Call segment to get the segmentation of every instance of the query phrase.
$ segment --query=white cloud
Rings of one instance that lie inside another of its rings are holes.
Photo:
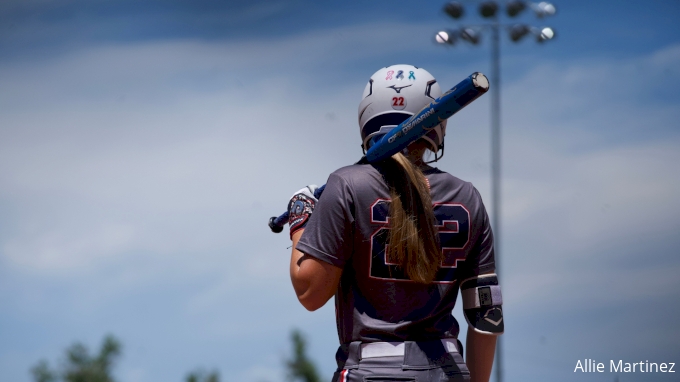
[[[196,40],[175,40],[128,44],[95,46],[42,60],[6,62],[0,66],[0,77],[4,85],[0,97],[2,104],[34,110],[36,103],[45,109],[67,105],[73,107],[94,101],[113,103],[123,100],[135,106],[143,104],[145,113],[153,105],[167,106],[167,101],[187,94],[229,90],[231,95],[254,97],[270,94],[288,94],[277,92],[277,84],[288,90],[306,90],[312,84],[342,89],[345,84],[343,65],[406,50],[415,54],[426,49],[417,36],[429,33],[430,26],[418,24],[379,23],[356,26],[348,26],[283,37],[275,37],[265,40],[229,40],[208,42]],[[363,82],[370,74],[356,74]],[[323,83],[314,82],[318,75],[323,79]]]
[[[138,324],[153,329],[162,324],[180,333],[189,324],[195,337],[231,338],[248,335],[261,342],[293,325],[313,325],[318,318],[285,304],[296,304],[287,282],[287,237],[271,235],[264,226],[268,215],[282,211],[291,192],[306,183],[322,183],[332,170],[359,158],[355,116],[358,97],[369,72],[319,85],[314,82],[329,71],[343,71],[343,65],[361,60],[362,52],[371,47],[379,55],[420,46],[420,36],[429,32],[429,26],[387,25],[338,29],[270,41],[216,42],[179,41],[99,47],[36,63],[4,63],[0,68],[0,208],[8,213],[0,218],[0,259],[14,275],[21,297],[43,290],[36,299],[15,298],[13,306],[32,305],[20,313],[38,314],[52,284],[64,285],[60,317],[67,317],[71,308],[81,320],[103,315],[109,305],[128,308],[129,301],[156,296],[143,304],[163,308]],[[677,83],[678,47],[674,46],[624,63],[614,61],[554,63],[542,66],[504,88],[504,228],[503,257],[508,303],[529,315],[537,299],[558,298],[566,308],[589,309],[599,301],[634,302],[659,289],[676,295],[678,264],[661,255],[645,253],[643,269],[611,265],[632,255],[621,250],[652,237],[667,240],[678,225],[680,180],[674,165],[680,161],[680,141],[673,131],[678,115],[677,106],[647,100],[659,89],[661,76],[642,74],[670,72]],[[475,183],[488,196],[488,139],[486,101],[478,101],[458,117],[449,130],[448,153],[440,167]],[[248,381],[280,375],[279,367],[244,365],[234,373]],[[126,375],[141,382],[154,373],[130,368]],[[271,350],[262,357],[268,365],[279,361]],[[384,43],[397,37],[402,36],[400,46]],[[321,321],[332,320],[331,308]]]
[[[289,193],[314,172],[317,182],[322,182],[331,167],[332,155],[323,155],[323,148],[315,145],[315,131],[347,120],[328,121],[323,118],[329,105],[335,108],[347,105],[343,89],[320,101],[316,101],[284,78],[258,78],[259,84],[266,82],[274,89],[258,97],[259,89],[225,90],[206,94],[184,93],[177,102],[159,101],[155,98],[112,110],[108,101],[83,100],[81,94],[67,96],[33,109],[7,109],[3,117],[0,181],[3,185],[2,197],[20,208],[15,223],[19,233],[3,242],[4,254],[13,261],[54,272],[83,269],[96,264],[102,253],[116,253],[119,260],[135,256],[166,256],[170,253],[200,253],[220,251],[231,248],[232,253],[244,250],[242,239],[259,236],[250,227],[264,227],[265,209],[275,213],[283,209]],[[42,67],[12,68],[10,85],[1,94],[8,99],[15,92],[28,92],[25,98],[44,97],[44,102],[72,82],[76,93],[84,91],[81,82],[110,93],[125,78],[125,87],[134,92],[150,85],[148,76],[157,76],[163,82],[188,66],[190,71],[202,71],[207,63],[218,65],[225,56],[221,45],[179,43],[173,46],[116,48],[61,59],[56,63],[44,63]],[[305,163],[312,154],[318,164],[310,170],[290,172],[286,162]],[[110,226],[125,227],[126,233],[116,245],[110,241]],[[148,66],[133,64],[134,71],[116,66],[119,61],[150,62]],[[188,62],[180,62],[165,71],[161,67],[179,57],[194,58]],[[332,135],[349,136],[351,131],[336,130]],[[160,99],[167,95],[162,88],[153,90]],[[298,112],[307,108],[317,113]],[[98,68],[96,73],[86,74],[92,68]],[[140,85],[133,85],[136,79],[143,79]],[[36,80],[35,72],[45,74]],[[53,265],[58,256],[59,268]]]
[[[645,298],[677,297],[678,285],[673,275],[679,266],[669,251],[678,252],[674,229],[680,225],[680,174],[674,169],[680,158],[680,137],[673,129],[680,112],[673,100],[677,98],[677,92],[661,103],[649,99],[663,88],[680,82],[676,69],[680,63],[680,46],[671,46],[650,55],[621,62],[607,61],[543,65],[507,86],[505,91],[503,237],[502,260],[507,280],[508,301],[514,304],[518,314],[533,315],[531,308],[537,300],[557,299],[560,309],[575,311],[625,303],[635,304]]]
[[[276,212],[299,182],[321,183],[330,170],[355,159],[350,149],[330,154],[319,138],[351,146],[355,134],[341,125],[354,125],[354,91],[349,84],[339,86],[335,92],[319,96],[305,84],[298,83],[285,73],[301,61],[286,51],[317,52],[327,48],[344,60],[353,60],[347,49],[328,48],[329,35],[343,34],[340,45],[382,39],[394,32],[394,26],[384,25],[332,30],[268,42],[217,42],[177,41],[93,48],[46,62],[5,66],[0,73],[8,82],[0,97],[18,106],[3,113],[3,139],[0,166],[3,198],[19,206],[14,235],[3,240],[3,256],[16,264],[49,272],[84,272],[135,256],[170,259],[174,267],[185,267],[181,254],[189,252],[206,261],[234,261],[234,253],[248,248],[243,239],[260,237],[249,228],[269,210]],[[507,87],[503,94],[524,94],[505,100],[505,224],[511,234],[524,238],[541,231],[540,248],[559,247],[554,256],[588,256],[588,248],[619,237],[630,227],[629,218],[633,214],[640,229],[658,230],[658,222],[675,223],[678,178],[670,175],[678,157],[677,140],[592,146],[587,143],[609,133],[599,125],[601,117],[625,113],[627,125],[636,126],[654,115],[661,130],[677,111],[661,106],[646,106],[641,113],[624,111],[603,95],[634,87],[646,94],[657,85],[632,74],[641,66],[648,72],[663,72],[677,64],[679,47],[672,46],[648,56],[622,63],[599,62],[585,66],[543,65]],[[453,164],[485,190],[483,151],[466,140],[484,141],[485,132],[478,128],[467,131],[455,125],[449,135],[458,135],[441,167]],[[216,73],[217,79],[234,71],[246,75],[248,83],[239,74],[217,90],[205,90],[205,82],[197,81],[187,93],[181,82],[205,72]],[[470,113],[484,113],[479,103],[457,121],[457,125],[477,124]],[[241,261],[240,266],[259,269],[269,256],[263,253],[251,264]],[[311,156],[317,163],[302,171],[285,163],[306,163]],[[306,66],[312,67],[326,60],[316,56]],[[329,110],[340,117],[334,121],[324,118]],[[580,110],[563,119],[565,108]],[[130,94],[122,102],[108,96]],[[622,98],[627,104],[637,99],[632,95]],[[573,150],[584,142],[590,150]],[[413,24],[404,33],[424,28]],[[283,193],[275,203],[269,200],[277,193]],[[383,49],[397,49],[383,43]],[[226,256],[215,255],[228,249]]]
[[[65,268],[74,268],[80,266],[86,266],[91,262],[96,262],[129,249],[129,245],[134,234],[130,226],[107,225],[105,222],[101,227],[96,227],[94,231],[78,232],[77,233],[60,231],[54,232],[47,232],[38,237],[30,236],[7,241],[3,251],[8,260],[20,266],[29,266],[37,264],[52,271],[58,271]]]

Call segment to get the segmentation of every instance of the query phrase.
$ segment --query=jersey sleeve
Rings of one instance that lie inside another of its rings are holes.
[[[324,190],[296,247],[301,252],[338,267],[343,268],[345,264],[351,257],[353,251],[354,223],[354,200],[347,181],[333,172],[329,177]]]
[[[479,208],[477,210],[473,221],[478,225],[478,229],[476,239],[468,256],[465,262],[464,274],[463,278],[467,278],[486,273],[491,273],[495,271],[495,264],[494,241],[493,234],[489,218],[479,193],[473,186],[474,197],[477,199]]]

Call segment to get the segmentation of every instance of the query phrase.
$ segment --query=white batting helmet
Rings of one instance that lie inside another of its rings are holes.
[[[364,90],[362,99],[358,111],[358,118],[362,140],[362,146],[365,151],[380,137],[420,110],[434,100],[442,95],[440,87],[432,75],[424,69],[409,65],[394,65],[381,69],[372,75]],[[436,153],[441,149],[443,155],[443,145],[446,126],[446,120],[431,130],[423,137],[429,145],[430,150]],[[439,159],[435,154],[435,160]]]

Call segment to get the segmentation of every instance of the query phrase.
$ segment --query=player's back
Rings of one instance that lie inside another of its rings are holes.
[[[460,281],[475,274],[493,269],[492,241],[486,213],[478,193],[472,185],[435,168],[424,170],[430,187],[444,259],[433,283],[428,285],[412,282],[405,274],[385,253],[390,226],[388,220],[390,201],[390,195],[379,166],[369,165],[354,165],[339,169],[330,176],[325,190],[297,248],[343,268],[343,274],[336,298],[340,343],[355,341],[388,341],[421,340],[458,336],[458,324],[451,315]]]

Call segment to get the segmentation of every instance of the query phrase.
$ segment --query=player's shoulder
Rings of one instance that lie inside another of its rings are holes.
[[[423,171],[427,178],[431,188],[433,195],[444,194],[449,196],[454,195],[458,198],[471,199],[475,199],[479,198],[479,193],[472,183],[459,178],[445,171],[443,171],[435,167],[433,167]]]
[[[331,175],[342,179],[348,182],[351,182],[359,180],[363,180],[368,177],[369,178],[374,178],[376,174],[380,174],[373,166],[366,164],[354,164],[352,165],[344,166],[334,171]]]
[[[426,176],[431,184],[433,181],[444,184],[448,187],[453,187],[457,188],[470,189],[474,188],[471,182],[466,181],[438,168],[434,167],[431,167],[422,171]]]
[[[383,183],[381,174],[374,166],[366,164],[355,164],[339,168],[329,175],[328,182],[340,182],[347,186],[351,189],[356,190],[379,187]]]

